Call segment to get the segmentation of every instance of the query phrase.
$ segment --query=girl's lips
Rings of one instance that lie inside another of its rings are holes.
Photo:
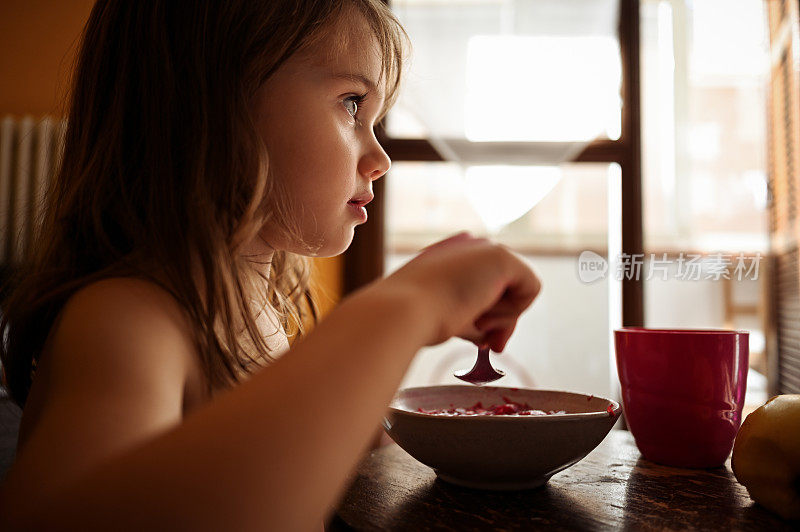
[[[366,222],[368,218],[367,212],[365,207],[366,203],[352,201],[348,201],[348,206],[356,217],[360,220],[360,224]]]
[[[370,192],[368,192],[352,198],[348,203],[353,204],[357,204],[360,206],[364,206],[371,202],[374,198],[374,195]]]

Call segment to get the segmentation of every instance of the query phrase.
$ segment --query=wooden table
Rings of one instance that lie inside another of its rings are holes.
[[[528,530],[541,528],[575,530],[619,529],[642,530],[754,530],[763,531],[800,530],[800,523],[787,522],[751,501],[745,488],[736,481],[728,462],[725,467],[707,470],[678,469],[658,465],[642,458],[629,432],[614,429],[599,447],[577,464],[556,475],[543,488],[513,492],[495,492],[466,489],[438,480],[432,469],[418,462],[394,443],[374,451],[362,462],[328,529],[332,531],[347,530]]]

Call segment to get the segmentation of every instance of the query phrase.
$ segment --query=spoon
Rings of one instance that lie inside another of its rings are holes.
[[[484,347],[478,349],[478,357],[475,364],[471,370],[454,373],[455,377],[475,385],[482,385],[499,379],[504,376],[504,372],[496,370],[492,367],[489,357],[489,347]]]

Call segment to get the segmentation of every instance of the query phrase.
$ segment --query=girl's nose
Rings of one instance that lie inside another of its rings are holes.
[[[376,139],[373,139],[370,150],[363,155],[359,163],[359,172],[371,181],[373,181],[383,176],[389,169],[391,165],[391,160]]]

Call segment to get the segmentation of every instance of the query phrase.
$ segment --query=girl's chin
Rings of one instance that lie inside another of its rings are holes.
[[[315,256],[322,257],[331,257],[340,255],[346,251],[350,246],[353,239],[354,234],[351,230],[349,237],[337,242],[327,242],[319,251]]]
[[[289,251],[303,256],[323,258],[338,256],[345,252],[351,245],[354,235],[354,231],[352,227],[351,229],[343,234],[323,238],[321,244],[307,246],[300,249],[290,249]]]

